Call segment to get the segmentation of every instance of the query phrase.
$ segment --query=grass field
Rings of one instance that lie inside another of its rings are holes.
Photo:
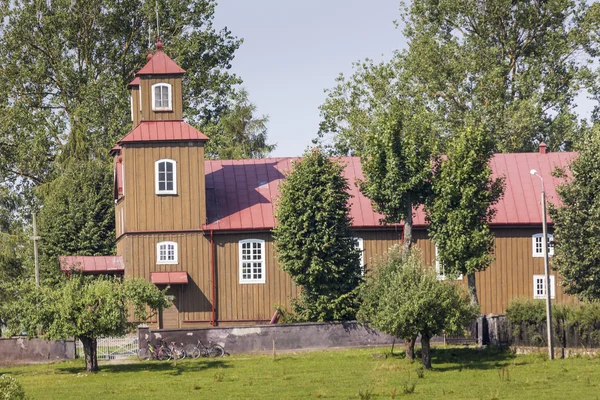
[[[81,360],[46,365],[0,368],[0,374],[10,373],[17,377],[23,385],[28,397],[34,399],[232,399],[386,399],[395,398],[430,399],[442,397],[452,399],[600,399],[600,358],[577,358],[549,361],[540,355],[516,356],[510,353],[466,348],[435,348],[432,371],[423,371],[417,362],[411,363],[396,356],[379,359],[386,349],[372,349],[279,354],[275,360],[270,356],[236,355],[214,360],[180,360],[175,368],[171,362],[132,362],[127,364],[102,365],[99,374],[84,373]]]

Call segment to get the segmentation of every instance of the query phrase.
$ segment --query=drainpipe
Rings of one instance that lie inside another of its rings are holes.
[[[211,230],[210,233],[211,258],[212,288],[212,318],[211,325],[214,326],[216,325],[215,316],[215,293],[216,291],[215,272],[214,249],[213,230]]]

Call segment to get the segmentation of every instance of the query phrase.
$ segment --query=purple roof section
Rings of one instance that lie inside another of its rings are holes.
[[[279,194],[278,186],[297,158],[270,158],[268,159],[228,160],[205,161],[208,223],[203,227],[207,230],[269,230],[275,226],[274,210],[275,202]],[[541,183],[539,178],[530,174],[530,169],[536,169],[545,180],[547,200],[557,204],[556,186],[562,181],[550,175],[556,167],[565,168],[577,153],[513,153],[494,155],[491,164],[494,176],[505,178],[504,196],[496,206],[496,214],[492,224],[497,225],[528,225],[541,224]],[[369,200],[359,191],[356,181],[364,178],[359,157],[340,157],[341,162],[346,165],[344,176],[348,179],[350,188],[350,210],[354,228],[365,229],[381,226],[380,221],[382,216],[374,211]],[[414,220],[415,226],[426,226],[424,212],[420,209],[415,212]]]

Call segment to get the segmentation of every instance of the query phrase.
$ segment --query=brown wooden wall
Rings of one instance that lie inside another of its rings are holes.
[[[218,319],[242,321],[247,320],[270,320],[275,311],[275,305],[281,305],[289,310],[291,299],[297,296],[298,288],[292,281],[288,274],[281,270],[275,256],[272,234],[266,233],[249,233],[239,234],[215,235],[215,241],[216,249],[215,258],[218,268],[217,280],[218,284],[217,296],[218,300]],[[238,241],[246,239],[260,239],[265,241],[265,284],[239,284],[239,252]]]
[[[122,149],[123,163],[125,171],[124,183],[125,187],[125,231],[166,231],[199,230],[206,221],[205,190],[204,149],[202,144],[198,142],[129,144]],[[163,158],[175,160],[177,164],[177,195],[157,195],[155,188],[155,161]]]
[[[186,321],[203,321],[206,326],[211,319],[211,294],[212,287],[210,263],[210,241],[201,233],[170,233],[159,234],[127,235],[119,239],[117,243],[117,254],[122,255],[125,262],[125,275],[129,277],[142,278],[149,280],[152,272],[184,271],[188,273],[189,284],[181,286],[180,290],[181,296],[174,302],[178,312],[178,326],[165,326],[169,328],[182,327]],[[156,245],[163,241],[172,241],[178,243],[178,264],[157,264]]]
[[[133,111],[132,116],[132,127],[135,127],[140,123],[141,119],[140,101],[139,86],[133,86],[131,92],[131,99]]]
[[[482,314],[504,314],[508,305],[512,299],[520,297],[533,299],[533,276],[544,274],[543,257],[532,257],[532,235],[541,233],[541,229],[527,228],[497,228],[493,230],[495,237],[495,260],[486,271],[476,273],[476,284]],[[355,237],[363,237],[364,243],[366,269],[368,273],[377,257],[373,256],[384,254],[387,248],[396,243],[401,243],[401,232],[393,235],[388,231],[369,231],[365,232],[357,231]],[[435,245],[428,239],[426,230],[415,230],[413,234],[415,245],[421,249],[424,265],[435,266]],[[559,302],[575,302],[574,298],[563,293],[560,284],[560,277],[556,271],[551,271],[551,275],[555,275],[555,291],[556,295],[554,301]],[[465,276],[459,283],[467,287],[467,280]]]
[[[172,77],[151,78],[143,77],[140,79],[141,97],[141,121],[158,120],[183,120],[182,93],[182,81],[181,77]],[[171,85],[172,89],[172,111],[152,111],[152,96],[151,87],[157,83],[167,83]]]
[[[275,256],[272,235],[268,233],[236,232],[214,234],[214,257],[216,268],[216,318],[219,325],[234,325],[267,321],[272,317],[276,304],[290,309],[291,300],[298,295],[299,289],[285,272],[281,271]],[[117,240],[117,254],[124,256],[127,276],[150,279],[150,273],[160,271],[188,271],[189,283],[178,287],[174,309],[168,310],[163,319],[166,328],[208,326],[212,316],[212,280],[210,239],[208,233],[189,232],[185,233],[128,234]],[[532,257],[532,234],[540,233],[535,229],[515,229],[495,229],[495,261],[487,270],[476,274],[478,294],[482,313],[504,313],[510,300],[517,297],[533,298],[533,274],[543,274],[543,258]],[[265,241],[265,284],[239,284],[239,240],[260,239]],[[365,262],[367,273],[372,270],[377,259],[385,255],[390,247],[401,242],[401,232],[393,230],[357,231],[354,236],[363,238]],[[173,241],[178,243],[178,265],[156,265],[156,244],[161,241]],[[435,246],[428,240],[426,230],[414,230],[415,245],[422,250],[424,263],[431,266],[435,264]],[[560,302],[574,301],[571,297],[562,294],[558,275],[555,301]],[[467,277],[456,283],[467,286]]]

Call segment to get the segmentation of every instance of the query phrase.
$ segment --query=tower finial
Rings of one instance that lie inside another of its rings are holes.
[[[156,44],[156,47],[157,51],[162,51],[163,45],[160,39],[160,38],[159,36]]]
[[[160,43],[160,30],[159,15],[159,11],[158,0],[156,0],[155,5],[156,16],[157,32],[157,36],[158,40],[157,45],[157,50],[158,48],[158,43]]]

